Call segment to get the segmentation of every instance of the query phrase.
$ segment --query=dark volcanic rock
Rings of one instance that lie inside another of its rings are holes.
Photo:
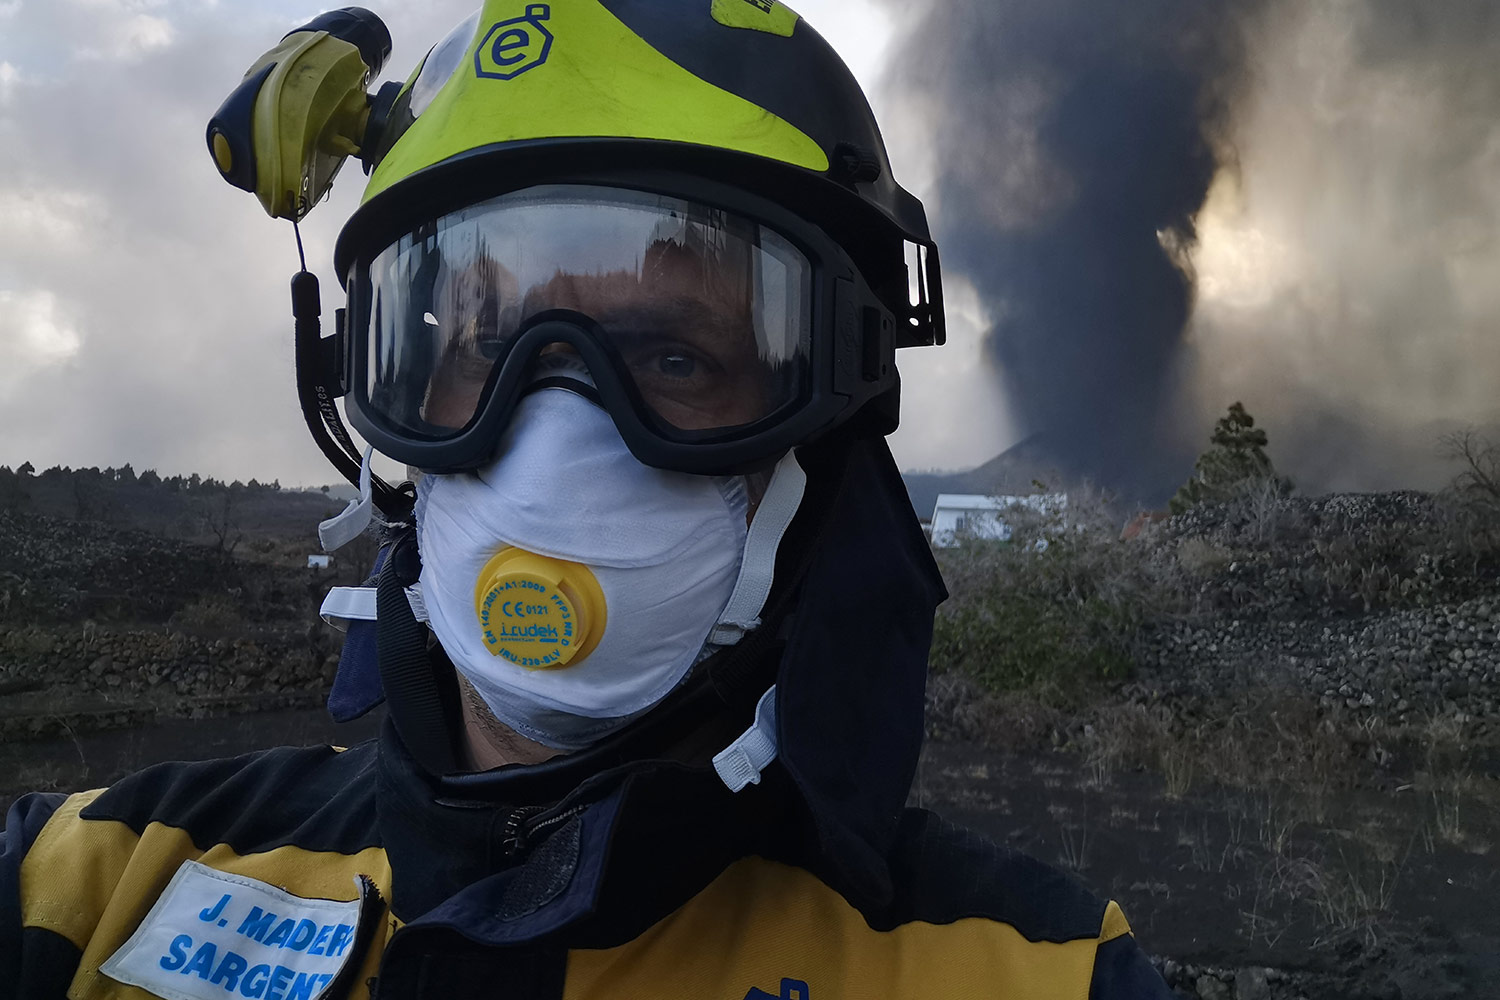
[[[1315,697],[1323,706],[1403,720],[1415,713],[1461,714],[1481,718],[1500,717],[1500,535],[1494,516],[1457,507],[1427,493],[1402,492],[1298,498],[1265,498],[1197,508],[1156,525],[1147,543],[1174,549],[1184,577],[1189,613],[1149,625],[1137,654],[1143,682],[1163,695],[1213,695],[1251,688],[1284,688]]]

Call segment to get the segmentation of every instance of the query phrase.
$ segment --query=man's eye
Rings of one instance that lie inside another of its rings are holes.
[[[680,353],[665,353],[659,356],[658,369],[660,373],[671,378],[682,379],[693,377],[697,370],[697,362],[692,358]]]

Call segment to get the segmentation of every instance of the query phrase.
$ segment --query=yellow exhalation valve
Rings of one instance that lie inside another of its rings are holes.
[[[299,220],[324,196],[347,156],[364,154],[377,140],[372,127],[372,99],[365,89],[384,64],[392,46],[389,32],[377,16],[363,8],[351,7],[325,13],[290,33],[257,61],[211,119],[207,131],[208,148],[222,176],[236,186],[256,194],[269,216]]]
[[[559,669],[582,662],[599,643],[606,626],[606,606],[602,589],[590,570],[581,564],[543,556],[508,546],[495,555],[479,573],[475,591],[475,609],[483,643],[495,655],[527,669]]]

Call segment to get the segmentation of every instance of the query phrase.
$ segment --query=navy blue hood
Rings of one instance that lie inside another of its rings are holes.
[[[777,683],[779,762],[805,824],[808,855],[823,859],[820,874],[858,906],[879,907],[892,892],[886,859],[896,836],[922,745],[925,680],[935,607],[947,596],[942,579],[883,437],[846,437],[798,451],[809,480],[802,504],[778,551],[776,577],[762,625],[734,648],[738,664],[690,682],[636,724],[593,748],[535,766],[512,765],[480,774],[430,775],[435,796],[472,796],[493,801],[553,801],[573,794],[585,782],[603,791],[605,772],[623,777],[647,768],[693,728],[737,731],[747,725],[755,702],[770,683]],[[341,664],[336,686],[343,715],[350,713],[349,695],[371,706],[381,697],[373,643],[357,643]],[[452,673],[439,655],[434,674]]]

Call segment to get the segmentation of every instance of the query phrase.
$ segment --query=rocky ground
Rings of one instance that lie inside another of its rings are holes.
[[[1196,586],[1188,611],[1179,621],[1156,622],[1137,659],[1143,675],[1159,683],[1165,693],[1205,695],[1241,687],[1272,686],[1314,695],[1325,710],[1338,705],[1363,715],[1402,723],[1434,714],[1465,715],[1489,722],[1500,715],[1500,564],[1494,544],[1494,522],[1428,494],[1409,492],[1293,498],[1198,509],[1160,524],[1149,543],[1172,549]]]

